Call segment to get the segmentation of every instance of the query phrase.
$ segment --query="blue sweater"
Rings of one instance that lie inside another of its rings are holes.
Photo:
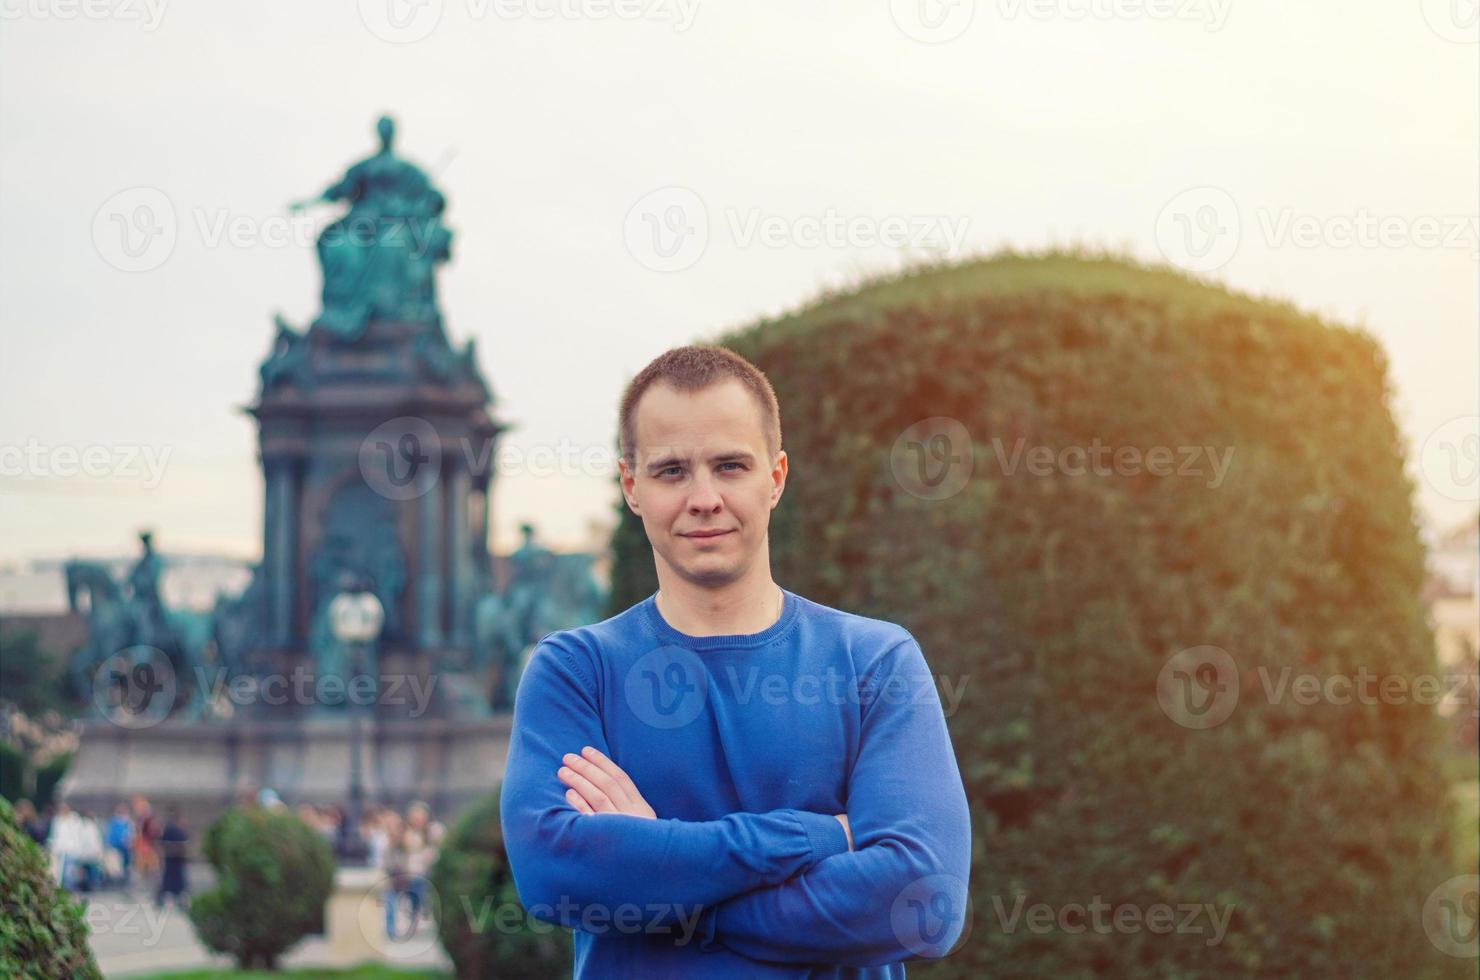
[[[936,689],[917,641],[898,625],[834,610],[784,590],[783,611],[777,623],[755,634],[695,637],[678,632],[661,619],[653,596],[600,624],[547,634],[536,647],[519,684],[500,809],[505,845],[521,901],[531,917],[575,929],[575,978],[903,978],[906,958],[943,956],[964,928],[971,845],[967,803]],[[562,755],[597,747],[626,771],[659,819],[575,811],[558,776]],[[836,813],[847,813],[855,845],[849,847]]]

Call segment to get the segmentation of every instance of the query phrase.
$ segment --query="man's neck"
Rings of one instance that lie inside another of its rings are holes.
[[[709,589],[682,581],[661,584],[655,600],[660,616],[674,629],[689,636],[746,635],[761,632],[778,622],[784,601],[780,589],[768,574],[754,585],[734,583],[724,589]]]

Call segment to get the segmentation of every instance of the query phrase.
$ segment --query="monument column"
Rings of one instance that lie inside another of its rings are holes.
[[[491,563],[488,547],[489,495],[486,480],[475,483],[472,509],[473,515],[472,542],[472,551],[474,566],[474,581],[480,591],[491,586]]]
[[[424,649],[435,650],[443,647],[443,586],[441,550],[443,521],[442,502],[443,489],[440,478],[420,496],[418,503],[417,616],[418,642]]]
[[[471,470],[472,494],[470,508],[473,577],[475,593],[492,588],[492,566],[488,543],[491,502],[491,489],[492,477],[496,463],[494,437],[489,434],[480,434],[480,441],[476,442],[484,451],[478,458],[481,462]]]
[[[270,583],[267,597],[269,634],[272,645],[281,650],[293,645],[293,600],[296,593],[295,560],[298,519],[297,465],[293,457],[279,456],[263,460],[266,473],[264,534],[264,562]]]
[[[452,643],[460,649],[468,649],[471,644],[470,600],[472,593],[472,560],[469,530],[469,498],[471,479],[466,467],[454,463],[451,468],[449,486],[448,563],[450,571],[452,610]]]

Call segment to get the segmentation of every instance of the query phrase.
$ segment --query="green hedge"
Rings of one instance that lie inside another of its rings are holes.
[[[1429,708],[1411,703],[1304,706],[1265,694],[1285,669],[1322,676],[1370,671],[1410,678],[1437,670],[1419,593],[1423,562],[1381,348],[1370,337],[1280,304],[1231,293],[1184,276],[1111,258],[1056,255],[996,258],[900,276],[720,339],[766,371],[779,396],[791,478],[770,530],[774,577],[820,603],[902,623],[918,637],[934,671],[966,689],[949,724],[972,806],[975,841],[970,939],[948,960],[911,966],[911,976],[1474,976],[1474,963],[1444,957],[1427,939],[1421,918],[1426,896],[1459,869],[1452,865],[1439,724]],[[1025,447],[1168,447],[1207,446],[1234,456],[1219,486],[1205,457],[1202,476],[1104,475],[1007,471],[1019,438]],[[1157,701],[1158,678],[1174,653],[1201,645],[1225,649],[1238,671],[1239,706],[1223,724],[1199,731],[1173,723]],[[968,431],[974,472],[957,494],[935,501],[905,491],[890,451],[905,428],[927,417],[951,417]],[[1055,912],[1100,900],[1114,907],[1211,906],[1232,918],[1221,941],[1187,931],[1033,929],[1012,915],[1019,898]],[[639,521],[621,507],[611,609],[623,609],[656,588],[651,553]]]
[[[198,938],[210,949],[233,956],[242,968],[258,967],[275,968],[278,956],[309,933],[322,932],[324,907],[333,890],[335,863],[332,849],[319,833],[290,812],[252,806],[229,809],[205,830],[202,852],[216,871],[216,887],[193,897],[188,912]]]
[[[57,785],[65,774],[71,759],[71,753],[59,757],[36,771],[34,796],[28,796],[25,786],[25,755],[18,748],[0,743],[0,796],[13,803],[29,797],[38,810],[53,802]]]
[[[499,810],[498,790],[462,811],[446,838],[430,873],[439,938],[461,979],[472,980],[495,976],[509,980],[536,980],[570,973],[573,954],[570,931],[528,918],[521,905],[505,853]]]
[[[89,929],[85,921],[85,904],[72,901],[68,892],[56,885],[50,873],[48,857],[18,825],[12,806],[0,799],[0,898],[0,977],[45,980],[64,977],[70,980],[100,980],[101,975],[87,942]]]

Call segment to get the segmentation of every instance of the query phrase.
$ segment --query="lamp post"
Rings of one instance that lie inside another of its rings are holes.
[[[351,653],[351,676],[345,692],[353,690],[357,679],[363,670],[363,652],[378,637],[384,621],[384,609],[377,596],[362,584],[356,582],[330,601],[328,613],[332,633],[337,641],[347,646]],[[359,831],[363,810],[363,785],[361,756],[362,722],[362,707],[351,700],[348,707],[351,722],[350,743],[350,780],[348,810],[340,824],[337,851],[340,864],[348,866],[363,865],[368,857],[368,848]]]

